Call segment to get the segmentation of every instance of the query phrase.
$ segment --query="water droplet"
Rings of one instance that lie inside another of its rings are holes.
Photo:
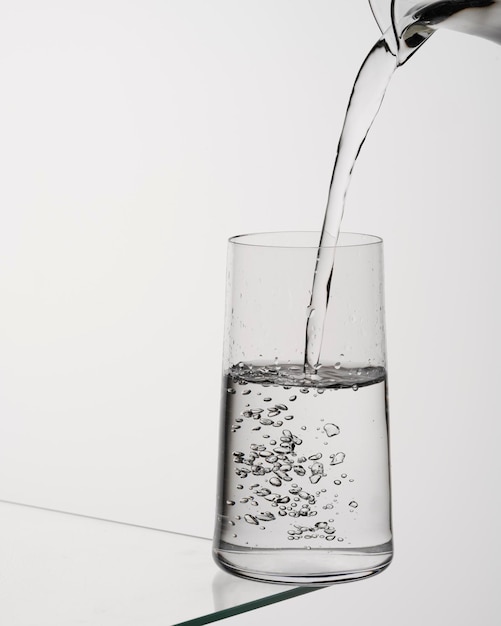
[[[309,393],[309,389],[307,388],[302,388],[301,387],[300,392],[304,394],[308,394]]]
[[[236,501],[228,500],[226,502],[227,505],[232,506],[236,503],[234,502]]]
[[[310,476],[309,479],[312,484],[317,484],[322,477],[322,475],[320,474],[314,474]]]
[[[319,459],[322,458],[322,454],[321,453],[317,453],[317,454],[312,455],[308,457],[308,459],[314,461]]]
[[[353,508],[357,508],[358,507],[358,503],[355,501],[351,501],[349,504],[349,506]]]
[[[227,393],[231,394],[235,394],[237,392],[234,389],[230,388],[228,388],[227,391]]]
[[[305,431],[306,430],[306,426],[301,426],[301,430]]]
[[[244,516],[244,520],[248,523],[253,525],[257,525],[259,524],[257,520],[253,515],[247,514]]]
[[[341,432],[338,426],[332,423],[329,423],[324,425],[324,430],[327,436],[330,437],[337,435]]]
[[[340,485],[342,484],[340,480],[335,480],[333,481],[335,485]]]
[[[250,389],[247,389],[242,391],[242,395],[248,395],[252,392],[251,391]]]
[[[244,488],[243,485],[240,484],[236,486],[237,489],[242,490]]]
[[[341,363],[339,362],[337,362],[334,364],[334,368],[337,370],[339,370],[341,366]]]
[[[268,412],[268,417],[275,417],[279,415],[280,413],[280,411],[276,409],[270,409]]]
[[[347,475],[348,474],[345,473],[341,474],[341,478],[345,479],[346,477],[347,479]]]
[[[340,537],[338,537],[337,541],[339,542],[343,542],[344,540],[344,538]]]
[[[352,387],[353,391],[357,391],[358,389],[358,385],[354,384]]]
[[[255,408],[257,409],[252,409],[251,412],[252,415],[259,415],[259,414],[264,412],[264,409],[260,408]]]
[[[269,402],[273,399],[270,397],[266,397],[262,399],[264,400],[262,401],[267,402]]]
[[[293,466],[293,468],[296,474],[300,476],[304,476],[306,473],[306,472],[305,468],[299,465],[295,465],[297,466]]]
[[[275,476],[269,479],[270,484],[274,486],[279,487],[283,484],[282,483],[281,479]]]
[[[286,405],[282,404],[277,404],[276,403],[275,408],[279,410],[284,411],[288,410],[288,407]]]
[[[292,402],[296,400],[297,396],[296,395],[292,395],[288,398],[290,399],[288,400]]]
[[[265,417],[261,417],[260,420],[261,425],[271,425],[274,423],[273,420],[270,419]]]

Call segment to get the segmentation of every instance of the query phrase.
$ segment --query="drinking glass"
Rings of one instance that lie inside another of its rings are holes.
[[[384,316],[382,239],[369,235],[342,233],[332,253],[335,260],[319,362],[313,370],[305,367],[305,332],[318,249],[319,233],[310,232],[279,232],[237,236],[229,240],[221,417],[220,460],[214,550],[215,561],[225,570],[245,578],[282,583],[320,585],[366,577],[382,571],[392,560],[387,390]]]

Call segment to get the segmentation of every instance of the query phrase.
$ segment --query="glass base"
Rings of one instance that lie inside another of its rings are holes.
[[[214,550],[214,557],[217,564],[225,570],[237,576],[252,580],[275,583],[317,587],[366,578],[377,574],[386,569],[391,562],[393,556],[392,541],[385,544],[364,549],[327,550],[323,549],[282,549],[278,550],[260,549],[244,550],[240,547],[229,546]]]

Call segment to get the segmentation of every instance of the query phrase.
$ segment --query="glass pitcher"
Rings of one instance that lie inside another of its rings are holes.
[[[445,28],[481,37],[501,44],[501,0],[453,0],[426,2],[416,2],[416,0],[368,0],[375,18],[390,48],[399,54],[401,63],[407,60],[416,49],[437,29]]]

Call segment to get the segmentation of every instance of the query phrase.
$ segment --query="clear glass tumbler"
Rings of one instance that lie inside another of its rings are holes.
[[[226,571],[251,579],[300,585],[320,585],[366,577],[382,571],[392,560],[392,546],[382,244],[381,238],[342,232],[335,250],[335,263],[318,367],[313,372],[304,367],[305,334],[319,235],[310,231],[242,235],[229,240],[221,422],[220,461],[214,551],[216,562]]]

